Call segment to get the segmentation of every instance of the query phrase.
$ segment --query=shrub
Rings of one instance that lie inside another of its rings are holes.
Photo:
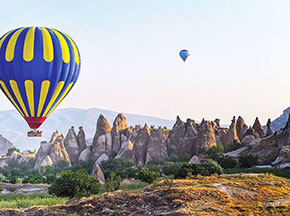
[[[232,144],[228,145],[225,146],[224,152],[229,152],[234,151],[243,146],[244,145],[242,145],[238,142],[236,141],[238,140],[234,140]]]
[[[23,183],[27,183],[36,184],[45,183],[46,181],[46,179],[41,175],[37,172],[38,173],[33,174],[35,175],[30,175],[25,178],[24,177]]]
[[[248,168],[258,165],[258,157],[251,154],[245,156],[243,156],[239,158],[240,166],[240,167],[244,168]]]
[[[118,176],[113,172],[112,171],[107,179],[106,178],[105,184],[105,188],[107,192],[112,192],[119,189],[121,184],[122,179],[120,178],[122,177]]]
[[[100,186],[99,181],[95,178],[89,175],[87,171],[83,169],[81,170],[76,171],[78,172],[67,171],[61,172],[60,177],[56,179],[54,183],[48,188],[50,194],[57,195],[55,196],[62,197],[68,197],[87,196],[93,194],[97,194],[100,190]]]
[[[115,173],[116,175],[121,177],[122,179],[127,178],[131,178],[135,177],[136,172],[133,168],[133,163],[130,161],[123,159],[115,159],[111,157],[109,159],[100,163],[100,166],[104,174],[105,178],[107,178],[109,177],[111,172]]]
[[[160,172],[152,171],[150,169],[146,168],[142,168],[138,173],[137,175],[137,179],[142,180],[140,181],[146,182],[150,184],[154,182],[159,176],[160,178]]]
[[[3,186],[1,182],[0,187],[0,194],[1,194],[3,190]]]
[[[163,174],[168,176],[171,175],[176,175],[178,171],[178,170],[182,164],[178,163],[167,163],[162,166],[161,167],[162,172]]]
[[[236,167],[237,163],[237,161],[233,158],[228,156],[220,155],[222,156],[218,157],[216,161],[225,169],[229,168],[233,168]]]
[[[185,178],[189,176],[196,175],[201,174],[199,175],[208,176],[214,174],[221,174],[223,171],[222,167],[216,162],[212,160],[210,160],[206,162],[201,164],[191,164],[185,163],[181,165],[177,172],[175,176],[175,178]]]
[[[15,151],[16,152],[20,152],[20,150],[15,147],[13,147],[9,149],[8,150],[6,154],[6,156],[11,156],[11,154]]]

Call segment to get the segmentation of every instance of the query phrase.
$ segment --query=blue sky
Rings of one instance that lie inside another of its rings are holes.
[[[290,26],[290,1],[284,0],[269,1],[265,0],[148,0],[106,0],[84,1],[0,0],[1,35],[10,30],[22,26],[42,26],[53,27],[69,34],[76,42],[81,52],[82,66],[80,78],[70,95],[62,103],[59,108],[71,107],[84,108],[96,107],[130,113],[149,115],[172,119],[178,114],[184,119],[188,117],[198,120],[220,118],[223,123],[229,123],[233,115],[242,115],[250,125],[257,115],[264,124],[268,117],[276,118],[284,108],[290,106]],[[185,65],[178,56],[179,49],[187,48],[191,54]],[[0,94],[0,111],[13,108],[5,97]]]

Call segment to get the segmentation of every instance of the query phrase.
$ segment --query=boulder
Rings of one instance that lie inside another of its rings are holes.
[[[258,117],[256,117],[255,121],[252,128],[254,129],[252,130],[255,130],[259,135],[259,137],[264,137],[265,135],[263,128],[260,122],[259,121]]]
[[[167,133],[165,132],[161,129],[153,129],[150,134],[150,135],[147,146],[147,151],[145,164],[146,164],[151,161],[161,161],[166,157],[168,156],[167,151],[166,141]]]
[[[201,162],[201,161],[197,155],[194,155],[190,160],[188,163],[193,164],[197,164],[195,163],[200,164]]]
[[[270,136],[273,135],[273,130],[272,132],[271,124],[272,124],[270,119],[268,119],[267,123],[266,127],[267,126],[266,132],[266,136]]]
[[[252,135],[248,135],[244,137],[242,141],[242,144],[246,145],[250,145],[256,138]]]
[[[85,162],[90,160],[91,158],[92,160],[92,153],[89,147],[86,148],[81,152],[79,156],[78,161],[83,161]]]
[[[69,130],[67,135],[64,140],[64,145],[67,152],[69,156],[71,162],[77,162],[79,157],[80,151],[80,149],[77,141],[77,137],[73,125]]]
[[[121,114],[118,114],[113,123],[113,126],[111,134],[112,136],[112,150],[116,152],[118,152],[119,151],[121,147],[120,132],[128,128],[127,120],[123,114],[124,113],[119,113]]]
[[[92,176],[98,179],[100,184],[103,185],[105,184],[105,178],[102,170],[99,165],[97,165],[93,167],[91,175]]]
[[[278,156],[274,162],[271,164],[276,166],[274,167],[282,168],[284,168],[288,167],[288,162],[290,165],[290,145],[287,145],[282,147]]]
[[[135,165],[136,166],[141,167],[145,165],[147,149],[147,147],[150,135],[150,130],[147,124],[145,124],[144,128],[139,130],[135,140],[135,142],[133,142],[133,161]]]
[[[83,127],[81,127],[83,126],[79,127],[79,131],[77,137],[77,142],[79,147],[79,151],[82,152],[86,147],[86,142],[85,133]]]

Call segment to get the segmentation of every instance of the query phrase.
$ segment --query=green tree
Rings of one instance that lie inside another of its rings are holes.
[[[137,173],[136,177],[138,177],[136,178],[144,182],[146,182],[150,184],[154,182],[157,178],[161,176],[159,172],[153,171],[147,168],[143,168]]]
[[[258,157],[251,154],[248,155],[244,156],[243,156],[239,158],[240,167],[244,168],[248,168],[258,165]]]
[[[107,192],[112,192],[119,189],[121,184],[122,179],[120,178],[122,177],[118,176],[113,172],[112,171],[107,179],[106,178],[105,184],[105,188]]]
[[[176,179],[180,178],[182,179],[193,175],[197,175],[199,174],[204,176],[208,176],[214,174],[219,174],[223,173],[223,170],[221,166],[216,162],[212,160],[210,160],[206,162],[201,164],[194,163],[196,164],[191,164],[185,163],[181,165],[177,172],[175,176]]]
[[[11,147],[13,148],[8,149],[8,151],[6,155],[7,156],[12,156],[10,155],[14,152],[20,152],[20,150],[15,147]]]
[[[100,163],[100,166],[104,174],[105,178],[107,178],[109,177],[111,172],[115,173],[116,175],[121,177],[122,179],[127,178],[131,178],[135,177],[136,172],[134,168],[133,167],[133,163],[130,161],[123,159],[117,159],[110,157],[109,159]]]
[[[93,194],[97,194],[100,190],[100,186],[99,181],[95,178],[89,175],[87,171],[83,169],[81,169],[76,172],[68,171],[61,172],[60,177],[57,178],[54,182],[48,189],[50,194],[57,195],[55,196],[62,197],[72,197],[87,196]]]

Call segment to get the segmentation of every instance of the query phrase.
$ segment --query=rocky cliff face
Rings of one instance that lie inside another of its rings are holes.
[[[150,133],[151,133],[149,128],[146,123],[146,125],[143,128],[139,130],[134,142],[133,147],[133,161],[136,166],[144,166],[146,161],[147,147],[150,135]]]
[[[14,145],[1,135],[0,136],[0,156],[5,155],[6,155],[9,149],[14,147]]]
[[[240,115],[237,120],[236,127],[237,135],[240,141],[242,141],[246,132],[248,128],[248,127],[245,122],[243,118]]]

